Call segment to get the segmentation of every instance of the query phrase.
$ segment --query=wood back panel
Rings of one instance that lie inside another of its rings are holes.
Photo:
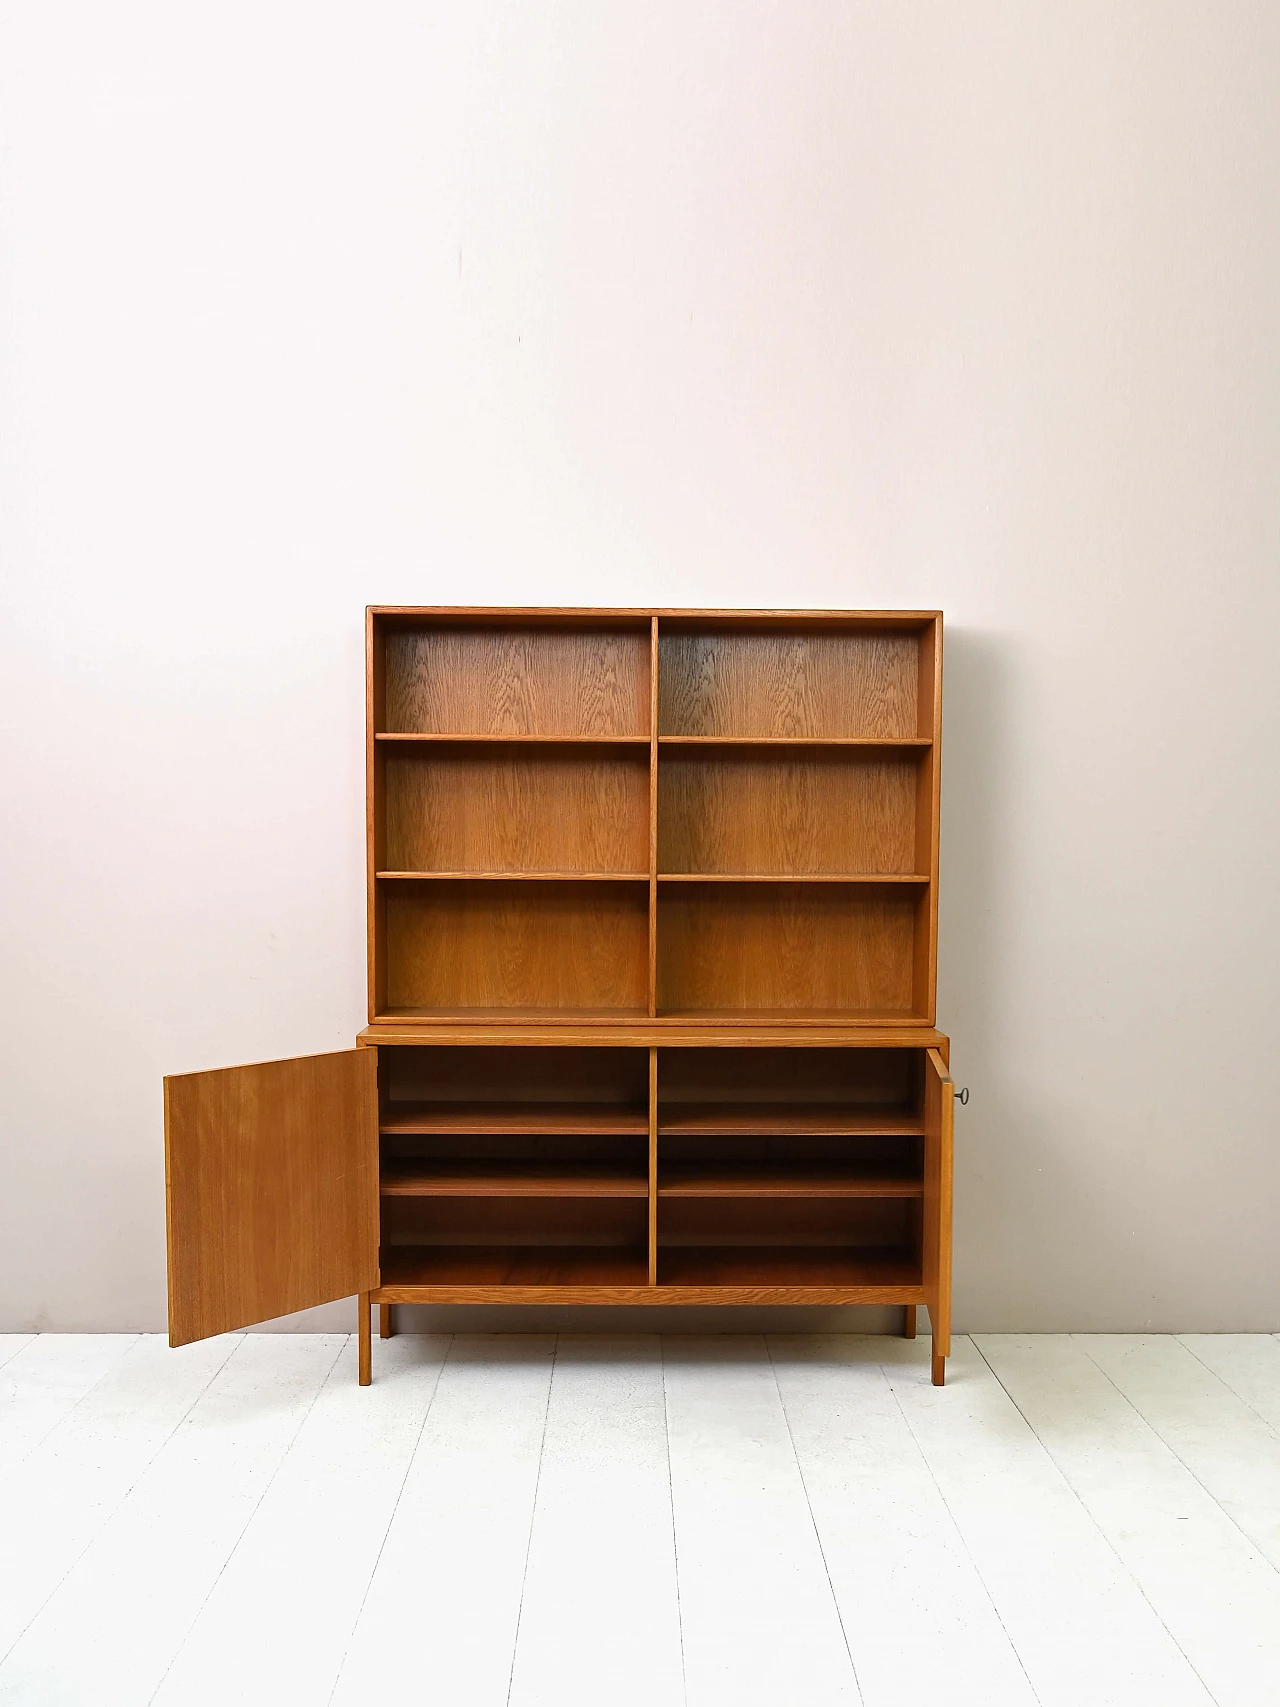
[[[662,735],[817,738],[828,737],[905,737],[917,735],[919,722],[920,632],[866,631],[720,631],[660,633],[659,690],[659,730]]]
[[[388,753],[384,759],[385,839],[382,868],[397,871],[612,871],[649,875],[649,754],[644,748],[601,755],[507,745],[481,749],[448,746],[427,753]]]
[[[647,1011],[648,929],[648,882],[454,882],[442,880],[428,883],[385,883],[387,1001],[389,1010],[539,1009]]]
[[[717,750],[713,755],[697,749],[665,749],[658,767],[658,860],[660,872],[927,874],[929,867],[918,865],[917,808],[920,755],[898,758],[856,750],[807,750],[803,756],[747,747]]]
[[[176,1346],[365,1291],[377,1284],[378,1178],[376,1051],[359,1050],[166,1078],[164,1084],[170,1343]]]
[[[505,627],[393,629],[385,635],[385,714],[387,732],[498,735],[649,735],[650,638],[648,621],[639,629],[584,630]]]
[[[674,884],[663,885],[659,898],[658,987],[660,1013],[735,1009],[884,1015],[913,1013],[914,945],[921,904],[908,886],[797,884]]]

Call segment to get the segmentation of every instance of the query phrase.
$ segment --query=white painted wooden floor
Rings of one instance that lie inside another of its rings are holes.
[[[403,1337],[374,1346],[375,1385],[357,1387],[354,1341],[342,1336],[232,1336],[172,1353],[160,1337],[0,1336],[0,1704],[363,1706],[371,1704],[754,1707],[940,1703],[1272,1707],[1280,1700],[1280,1341],[1273,1337],[979,1337],[958,1342],[945,1390],[928,1384],[928,1342],[856,1337],[579,1338]]]

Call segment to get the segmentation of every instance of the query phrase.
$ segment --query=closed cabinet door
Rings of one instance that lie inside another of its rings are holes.
[[[170,1344],[177,1346],[372,1289],[378,1280],[378,1148],[377,1051],[362,1049],[165,1078],[164,1084],[169,1330]]]

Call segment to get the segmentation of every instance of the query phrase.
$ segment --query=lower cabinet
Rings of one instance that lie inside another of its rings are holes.
[[[932,1032],[933,1044],[683,1042],[574,1044],[371,1042],[352,1052],[166,1080],[170,1327],[174,1345],[355,1293],[360,1294],[361,1381],[370,1379],[369,1307],[377,1303],[384,1335],[395,1304],[901,1304],[908,1334],[920,1303],[931,1314],[934,1382],[941,1383],[949,1347],[953,1086],[946,1067],[946,1039]]]

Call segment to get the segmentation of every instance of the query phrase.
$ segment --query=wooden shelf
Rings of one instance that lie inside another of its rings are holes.
[[[648,1273],[647,1254],[643,1248],[549,1246],[441,1246],[384,1246],[380,1255],[381,1287],[577,1287],[646,1286]]]
[[[380,1133],[389,1136],[438,1135],[646,1135],[648,1131],[648,1111],[603,1104],[567,1103],[504,1103],[460,1102],[408,1105],[386,1109],[380,1119]]]
[[[508,1007],[490,1006],[455,1007],[413,1006],[389,1006],[374,1017],[377,1023],[470,1025],[499,1023],[511,1025],[621,1024],[647,1020],[650,1016],[644,1006],[595,1007],[517,1006]]]
[[[923,1179],[894,1170],[878,1170],[868,1164],[840,1167],[820,1164],[783,1166],[747,1163],[713,1164],[697,1162],[664,1164],[660,1168],[658,1193],[660,1198],[922,1198]]]
[[[656,881],[670,883],[784,883],[865,884],[903,884],[926,885],[931,881],[927,874],[877,873],[758,872],[752,873],[695,872],[658,872]]]
[[[381,1196],[440,1197],[645,1198],[648,1194],[648,1177],[634,1169],[591,1163],[482,1162],[469,1163],[410,1160],[383,1167],[381,1179]]]
[[[377,732],[375,742],[408,744],[419,743],[491,745],[628,746],[650,747],[652,738],[647,734],[600,735],[584,734],[452,733],[428,732]]]
[[[737,746],[775,748],[805,748],[927,749],[933,745],[931,737],[852,737],[806,736],[798,737],[658,734],[659,747],[670,745],[710,747]]]
[[[461,870],[415,871],[379,871],[374,874],[379,880],[398,881],[451,881],[608,882],[649,882],[648,872],[563,870],[551,871],[491,870]]]
[[[838,1008],[712,1008],[662,1007],[656,1021],[713,1026],[755,1027],[763,1025],[806,1026],[881,1027],[927,1026],[932,1024],[926,1015],[914,1010]]]
[[[658,1259],[658,1286],[727,1287],[913,1287],[922,1284],[920,1263],[909,1251],[894,1248],[697,1246],[660,1248]]]
[[[756,1104],[678,1104],[658,1108],[658,1128],[660,1136],[894,1136],[923,1133],[923,1116],[910,1109],[811,1104]]]

